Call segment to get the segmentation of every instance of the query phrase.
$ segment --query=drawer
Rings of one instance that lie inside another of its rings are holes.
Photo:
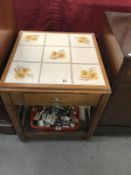
[[[10,95],[13,103],[15,104],[13,105],[52,105],[59,104],[63,106],[68,105],[91,105],[95,106],[97,105],[100,98],[100,94],[85,94],[87,95],[81,94],[57,94],[53,93],[49,94],[37,93],[24,93],[20,94],[12,94]]]

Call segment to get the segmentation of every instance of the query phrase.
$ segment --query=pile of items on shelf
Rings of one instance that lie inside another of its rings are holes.
[[[32,109],[31,118],[31,127],[41,129],[49,130],[66,131],[64,130],[68,131],[69,129],[69,131],[78,129],[80,124],[79,123],[80,116],[79,112],[79,108],[76,106],[68,106],[64,107],[58,106],[47,106],[39,107],[41,106],[37,106]]]

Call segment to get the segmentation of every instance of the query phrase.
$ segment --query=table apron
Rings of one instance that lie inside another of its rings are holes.
[[[101,94],[57,94],[53,93],[49,94],[41,93],[11,93],[10,96],[12,101],[14,105],[53,105],[57,104],[65,106],[66,105],[89,105],[96,106],[98,103],[101,96]]]

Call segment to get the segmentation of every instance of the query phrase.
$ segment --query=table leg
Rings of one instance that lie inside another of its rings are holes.
[[[110,94],[104,94],[106,95],[102,95],[102,97],[101,97],[96,110],[92,117],[91,116],[91,121],[90,121],[88,129],[86,138],[89,139],[93,134],[100,119],[103,111],[104,111],[106,104],[109,98]]]

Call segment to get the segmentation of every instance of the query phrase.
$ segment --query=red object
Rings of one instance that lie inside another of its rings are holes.
[[[59,131],[59,132],[64,131],[74,131],[80,128],[80,116],[79,107],[76,107],[77,115],[75,116],[78,120],[78,122],[75,127],[71,128],[63,128],[60,130],[61,131],[55,129],[55,126],[48,127],[42,126],[38,126],[34,124],[34,118],[33,120],[34,116],[38,110],[38,107],[33,107],[30,115],[30,126],[35,129],[39,131]]]
[[[96,34],[98,36],[101,34],[102,30],[102,26],[104,19],[104,12],[107,11],[116,11],[131,12],[131,0],[124,0],[126,1],[120,0],[74,0],[29,0],[31,1],[23,0],[12,0],[14,8],[15,15],[17,27],[18,30],[35,30],[56,31],[77,32],[92,32]]]

